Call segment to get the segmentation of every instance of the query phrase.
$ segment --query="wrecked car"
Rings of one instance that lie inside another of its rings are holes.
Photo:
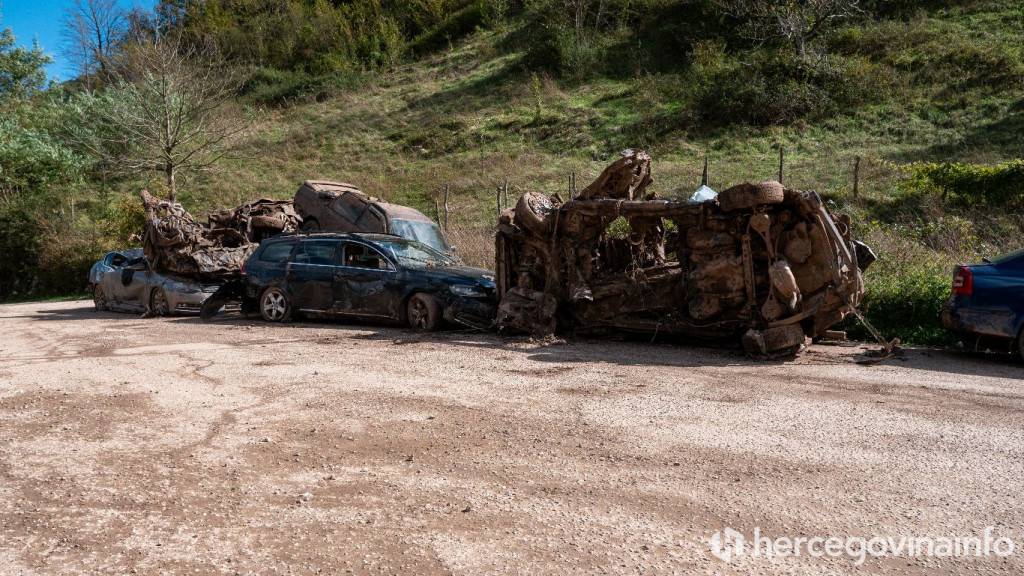
[[[409,326],[416,330],[438,330],[445,322],[476,328],[489,328],[492,324],[497,303],[493,275],[485,270],[461,266],[448,256],[420,242],[392,235],[323,233],[297,236],[283,236],[264,241],[244,265],[245,283],[242,311],[258,311],[265,321],[282,322],[296,316],[367,319]]]
[[[871,261],[870,249],[853,241],[848,219],[832,215],[816,192],[791,190],[776,182],[746,183],[725,190],[716,197],[699,203],[664,199],[646,192],[652,183],[650,155],[642,151],[627,151],[586,188],[568,201],[534,192],[523,195],[515,206],[500,213],[496,238],[496,284],[500,302],[497,325],[501,331],[549,335],[557,330],[578,333],[639,333],[737,341],[753,356],[774,357],[798,353],[808,337],[818,337],[857,307],[864,292],[862,269]]]
[[[153,271],[144,256],[141,248],[110,252],[94,264],[89,273],[89,284],[97,311],[112,311],[136,313],[148,313],[155,316],[198,313],[204,303],[220,286],[215,283],[204,283]]]
[[[351,184],[327,181],[317,181],[309,180],[301,185],[294,198],[294,208],[302,220],[302,231],[311,233],[322,232],[357,232],[391,234],[423,243],[444,254],[455,255],[439,227],[434,221],[413,208],[384,202],[362,192]]]
[[[295,232],[301,224],[301,219],[295,212],[290,202],[262,199],[241,205],[237,208],[211,213],[206,224],[197,221],[179,204],[159,199],[143,190],[140,195],[146,214],[146,221],[142,237],[145,256],[154,270],[206,282],[224,281],[238,276],[241,266],[263,238]]]

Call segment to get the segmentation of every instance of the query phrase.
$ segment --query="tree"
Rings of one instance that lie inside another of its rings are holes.
[[[104,76],[118,44],[123,40],[128,28],[128,14],[118,5],[117,0],[77,0],[66,11],[64,22],[64,52],[67,57],[77,63],[80,77],[91,87],[93,77],[97,75]]]
[[[720,7],[730,15],[746,22],[748,37],[757,40],[779,40],[790,45],[802,61],[806,62],[810,59],[809,47],[811,42],[819,37],[838,21],[861,14],[860,0],[719,0]]]
[[[30,96],[42,90],[46,84],[45,66],[50,63],[50,59],[37,44],[30,49],[15,46],[15,37],[9,28],[0,31],[0,100],[12,98],[22,98]]]
[[[158,171],[164,177],[172,200],[176,199],[179,173],[209,170],[230,151],[235,139],[247,126],[244,117],[228,112],[228,105],[238,86],[235,76],[222,66],[216,64],[219,60],[213,49],[203,49],[183,42],[179,36],[135,40],[124,47],[116,65],[110,68],[116,82],[101,93],[84,93],[75,104],[79,115],[92,121],[72,123],[81,127],[72,137],[75,142],[100,161],[107,169],[118,172]]]

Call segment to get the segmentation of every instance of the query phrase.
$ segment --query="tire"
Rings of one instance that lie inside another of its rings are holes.
[[[160,317],[170,315],[170,307],[165,293],[163,289],[158,287],[153,290],[150,297],[150,312],[152,316]]]
[[[291,311],[291,304],[285,292],[280,287],[269,287],[262,292],[259,301],[259,309],[261,317],[266,321],[271,322],[283,322],[288,319]]]
[[[93,292],[95,311],[107,311],[109,307],[104,290],[101,286],[96,285]]]
[[[258,228],[279,231],[283,230],[285,227],[285,223],[283,220],[269,216],[260,215],[252,218],[250,222],[253,228]]]
[[[436,331],[439,327],[441,323],[441,308],[436,298],[428,294],[418,293],[412,296],[408,301],[406,315],[408,324],[411,329],[418,331]]]
[[[775,181],[766,181],[757,184],[745,183],[734,186],[720,193],[718,197],[719,205],[723,211],[728,212],[750,209],[760,205],[778,204],[784,201],[784,190],[783,185]]]
[[[536,234],[543,235],[547,233],[551,226],[551,216],[556,209],[548,196],[534,192],[527,192],[518,201],[515,208],[515,220],[518,225]]]
[[[303,221],[301,228],[302,231],[308,233],[315,233],[320,231],[321,229],[319,222],[315,218],[311,218]]]

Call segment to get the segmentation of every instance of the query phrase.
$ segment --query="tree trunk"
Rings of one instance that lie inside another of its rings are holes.
[[[169,162],[166,166],[165,171],[167,183],[169,190],[169,199],[172,203],[176,202],[176,183],[175,178],[176,174],[176,170],[174,165]]]

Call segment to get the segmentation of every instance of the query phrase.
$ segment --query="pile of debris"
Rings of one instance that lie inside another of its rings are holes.
[[[147,215],[143,235],[143,248],[146,257],[155,270],[201,281],[222,281],[237,276],[246,260],[263,238],[282,233],[292,233],[298,230],[302,221],[293,208],[292,202],[262,199],[247,203],[235,208],[210,214],[206,224],[198,223],[180,204],[156,198],[144,190],[139,193]]]
[[[857,308],[864,291],[862,272],[875,257],[867,247],[851,238],[849,219],[831,214],[816,193],[787,189],[778,182],[744,183],[721,192],[716,198],[693,202],[660,199],[646,190],[652,184],[650,156],[645,152],[628,150],[577,196],[564,202],[560,197],[529,192],[499,217],[496,245],[496,280],[501,302],[498,315],[499,330],[547,335],[556,331],[673,334],[717,340],[738,338],[750,354],[764,357],[790,355],[802,349],[806,337],[817,337]],[[628,223],[628,233],[616,233],[608,226],[621,217]]]

